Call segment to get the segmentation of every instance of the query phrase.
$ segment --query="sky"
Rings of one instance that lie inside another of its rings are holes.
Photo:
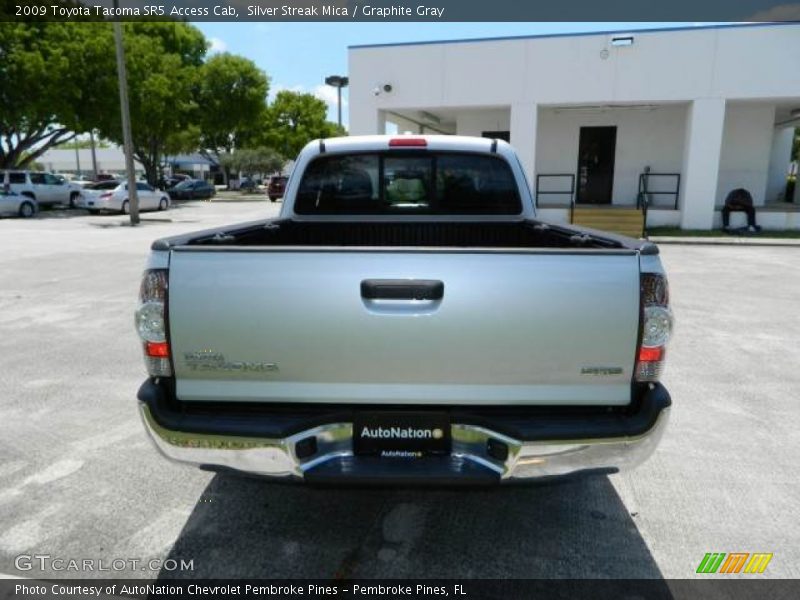
[[[329,103],[329,120],[336,121],[336,89],[324,85],[324,79],[328,74],[347,75],[347,48],[351,45],[546,34],[597,31],[624,31],[693,25],[685,23],[571,23],[357,23],[195,22],[211,42],[211,52],[229,52],[250,58],[271,77],[270,96],[283,89],[312,93]],[[343,96],[343,121],[347,126],[347,92]]]

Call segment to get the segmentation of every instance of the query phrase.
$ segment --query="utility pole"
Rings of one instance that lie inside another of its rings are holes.
[[[123,133],[130,218],[131,226],[136,225],[140,222],[138,196],[136,186],[136,179],[128,99],[126,67],[122,33],[122,24],[116,19],[113,24],[115,39],[121,115]],[[114,0],[114,7],[118,8],[118,0]]]
[[[97,167],[96,150],[94,134],[93,130],[90,130],[89,135],[90,135],[91,151],[93,174],[92,180],[97,180],[97,174],[98,176]]]
[[[75,142],[76,168],[78,176],[82,176],[81,171],[80,163],[79,150],[78,146],[79,146],[77,139]]]

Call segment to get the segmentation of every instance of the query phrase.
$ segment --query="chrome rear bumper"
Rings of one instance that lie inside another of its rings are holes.
[[[668,424],[670,397],[663,391],[665,398],[644,431],[594,438],[520,440],[487,427],[454,421],[451,427],[452,453],[448,457],[412,459],[382,459],[354,456],[352,422],[334,422],[322,424],[285,437],[251,437],[243,435],[186,432],[169,429],[158,422],[148,402],[139,401],[140,411],[145,427],[158,450],[169,459],[192,464],[211,470],[230,470],[257,475],[325,483],[347,482],[362,483],[395,481],[401,483],[489,483],[565,476],[583,472],[613,472],[634,467],[649,458]],[[303,444],[312,437],[315,443],[314,452],[303,451]],[[496,452],[498,446],[504,451]]]

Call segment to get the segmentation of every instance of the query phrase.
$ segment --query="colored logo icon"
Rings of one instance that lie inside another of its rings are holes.
[[[770,553],[706,553],[696,570],[697,573],[708,574],[732,574],[745,573],[750,574],[763,573],[774,555]]]

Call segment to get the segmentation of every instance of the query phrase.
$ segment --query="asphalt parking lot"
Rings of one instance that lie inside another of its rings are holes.
[[[774,552],[764,577],[800,577],[800,481],[796,475],[800,449],[800,248],[663,245],[662,256],[669,273],[677,327],[664,380],[674,399],[671,426],[652,460],[631,473],[552,484],[473,491],[370,489],[325,490],[210,474],[165,462],[150,445],[139,422],[134,395],[145,374],[132,318],[141,272],[152,238],[276,213],[278,205],[265,202],[195,203],[163,213],[148,213],[141,228],[126,227],[121,216],[89,217],[77,211],[56,211],[31,220],[0,219],[0,572],[19,576],[212,577],[501,577],[516,578],[561,577],[688,578],[707,552]],[[193,559],[193,570],[171,571],[136,567],[113,572],[79,573],[14,567],[17,555],[43,555],[68,559]]]

